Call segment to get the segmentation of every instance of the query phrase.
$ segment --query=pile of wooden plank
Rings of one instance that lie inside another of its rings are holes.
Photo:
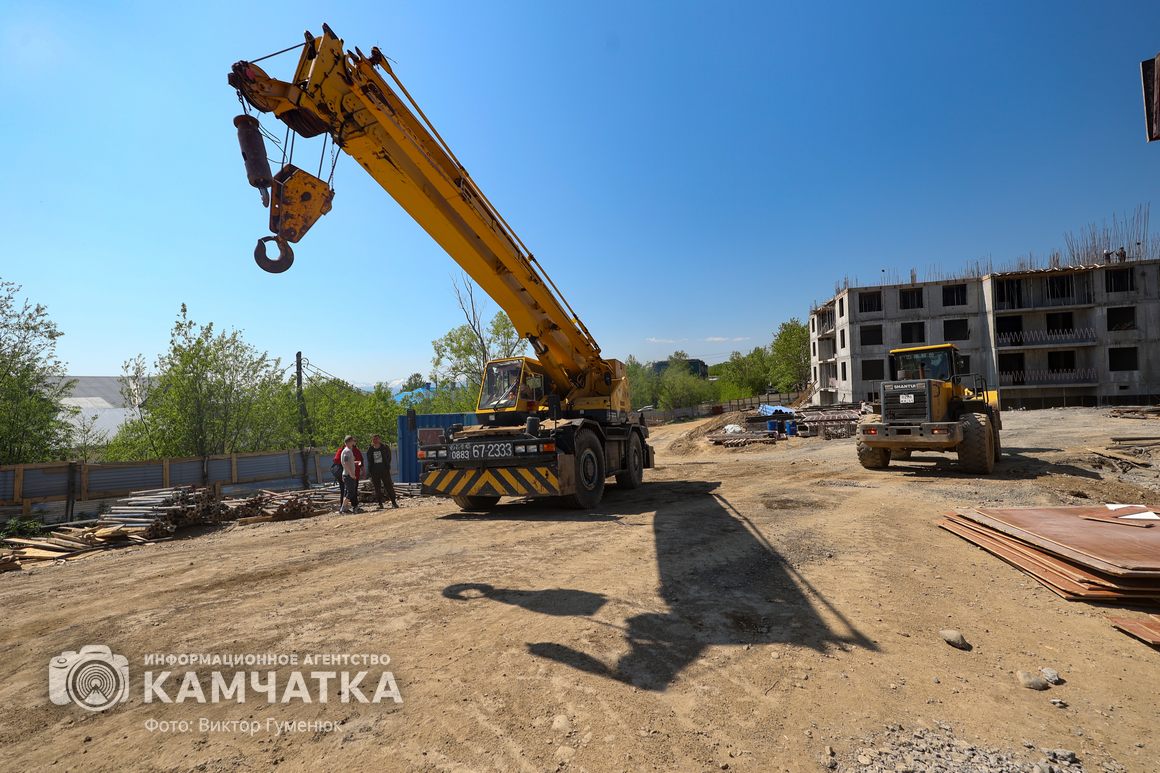
[[[1130,505],[1103,505],[1099,506],[996,508],[961,509],[947,515],[937,524],[1022,570],[1065,599],[1071,600],[1155,603],[1160,600],[1160,517],[1149,507]]]
[[[245,500],[232,500],[224,504],[232,507],[233,519],[242,524],[282,521],[316,516],[337,509],[338,504],[337,491],[326,489],[315,489],[307,491],[283,492],[262,491]]]

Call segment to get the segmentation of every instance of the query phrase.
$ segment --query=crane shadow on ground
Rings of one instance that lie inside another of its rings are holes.
[[[716,492],[719,483],[699,481],[653,483],[616,496],[611,488],[606,503],[623,516],[654,512],[652,523],[659,580],[657,603],[644,602],[658,609],[630,615],[619,625],[600,618],[597,622],[622,629],[628,649],[613,663],[566,643],[547,641],[528,642],[526,646],[530,655],[651,691],[663,691],[711,645],[794,644],[822,651],[834,646],[877,650],[878,646],[858,630],[779,554],[753,523]],[[593,617],[607,602],[606,594],[574,589],[531,590],[496,588],[486,584],[464,583],[445,587],[443,596],[460,601],[478,600],[511,604],[539,614]],[[528,505],[516,504],[512,510],[530,509]],[[827,624],[822,609],[836,627]]]

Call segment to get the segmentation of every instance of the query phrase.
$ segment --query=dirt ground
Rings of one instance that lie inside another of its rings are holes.
[[[1108,418],[1102,409],[1065,409],[1005,414],[1005,459],[991,478],[965,476],[946,458],[931,453],[877,472],[858,467],[852,440],[797,439],[754,450],[721,450],[696,442],[677,455],[667,447],[697,426],[694,422],[655,429],[658,465],[635,492],[608,490],[602,508],[590,515],[514,501],[487,515],[460,514],[447,500],[410,500],[403,509],[249,526],[0,575],[0,768],[11,770],[496,770],[822,770],[830,746],[844,767],[853,748],[888,725],[919,728],[947,722],[959,739],[1031,757],[1025,746],[1075,749],[1086,770],[1160,771],[1160,653],[1109,626],[1107,608],[1061,600],[1035,581],[933,524],[940,511],[954,506],[1113,502],[1160,504],[1160,478],[1149,469],[1124,474],[1083,450],[1104,445],[1110,435],[1159,434],[1160,422]],[[246,703],[145,703],[142,679],[147,654],[190,653],[386,653],[403,703],[275,703],[251,692]],[[48,659],[87,644],[103,644],[129,659],[130,698],[102,714],[49,702]],[[313,732],[198,730],[201,720],[306,720],[335,724]],[[1043,693],[1019,687],[1015,671],[1056,668],[1066,682]],[[967,653],[945,645],[938,630],[960,629],[975,648]],[[163,731],[153,723],[185,721],[192,729]]]

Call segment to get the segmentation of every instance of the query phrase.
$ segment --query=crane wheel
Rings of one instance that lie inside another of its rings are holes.
[[[616,474],[616,483],[620,488],[629,489],[639,488],[643,481],[644,457],[642,440],[636,432],[630,434],[627,451],[627,470]]]
[[[592,430],[582,429],[576,433],[574,442],[575,452],[571,460],[575,467],[574,477],[576,484],[576,492],[565,498],[566,504],[575,509],[592,509],[600,503],[604,492],[605,480],[604,453],[599,440]]]
[[[257,265],[265,271],[271,273],[281,273],[290,268],[294,260],[293,250],[282,236],[267,236],[259,239],[254,251],[254,258]],[[279,253],[277,258],[268,257],[266,249],[266,242],[274,241],[279,246]]]
[[[993,471],[995,460],[994,434],[991,427],[990,418],[986,413],[966,413],[961,416],[959,421],[963,428],[963,439],[958,448],[958,459],[963,468],[970,473],[989,474]]]

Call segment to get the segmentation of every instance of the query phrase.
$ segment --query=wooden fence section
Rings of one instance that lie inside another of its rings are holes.
[[[180,458],[126,463],[89,463],[69,462],[0,466],[0,506],[19,507],[27,513],[33,504],[104,499],[125,496],[134,491],[184,485],[220,486],[292,479],[304,480],[308,484],[328,480],[332,452],[310,449],[305,452],[294,450]]]

